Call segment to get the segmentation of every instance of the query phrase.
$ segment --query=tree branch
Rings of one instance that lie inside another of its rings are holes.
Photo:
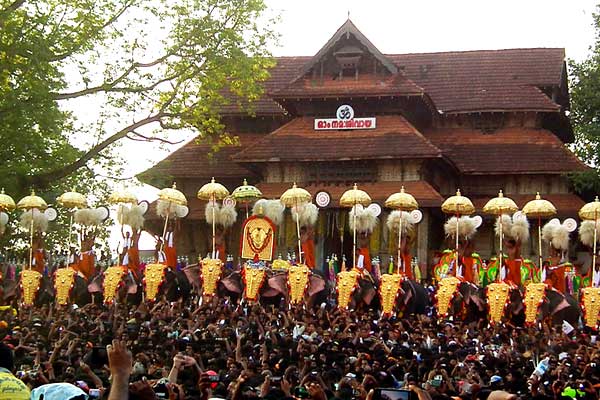
[[[126,137],[131,140],[136,141],[143,141],[147,142],[156,141],[161,142],[167,144],[174,145],[179,144],[183,142],[183,140],[177,141],[170,141],[166,139],[158,137],[152,137],[141,134],[135,131],[129,132],[137,137],[138,138],[127,135]]]
[[[42,188],[46,187],[52,182],[63,178],[73,173],[80,168],[86,165],[86,163],[101,153],[105,149],[113,143],[125,137],[136,129],[154,122],[160,121],[167,114],[159,113],[145,118],[128,126],[117,132],[91,148],[86,152],[77,160],[52,171],[37,175],[28,176],[29,186],[34,186],[38,188]]]
[[[24,4],[26,0],[15,0],[14,2],[4,9],[2,10],[1,14],[8,14],[8,13],[16,11],[19,8]]]

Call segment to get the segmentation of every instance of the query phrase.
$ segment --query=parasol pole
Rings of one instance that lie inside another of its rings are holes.
[[[357,267],[356,266],[356,227],[356,211],[357,213],[356,206],[357,204],[355,200],[353,211],[354,209],[353,216],[353,268]]]
[[[216,235],[215,226],[215,209],[216,201],[214,193],[211,196],[211,201],[213,202],[212,211],[212,257],[216,259],[216,242],[215,233]]]
[[[34,219],[34,208],[31,208],[31,214],[30,233],[30,252],[29,263],[29,267],[30,271],[32,269],[33,255],[33,239]]]
[[[458,267],[459,259],[458,255],[459,249],[459,214],[458,209],[457,207],[456,220],[456,225],[455,246],[455,259],[454,274],[456,274]]]
[[[246,219],[250,218],[249,217],[249,211],[248,202],[245,202],[246,215]]]
[[[297,232],[298,248],[298,256],[299,264],[302,264],[302,256],[301,241],[300,232],[299,215],[298,202],[296,197],[295,201],[296,223]]]
[[[500,250],[499,259],[499,267],[498,271],[502,271],[503,265],[503,234],[502,217],[502,213],[500,213],[499,216],[500,235],[499,236],[499,252]],[[496,282],[499,282],[500,273],[499,275],[497,272],[496,277]]]
[[[540,271],[544,271],[543,270],[543,265],[542,246],[542,242],[541,221],[541,216],[538,216],[538,240],[539,260],[539,265]],[[541,276],[541,272],[540,273],[540,278]]]
[[[597,238],[597,212],[595,209],[594,214],[594,243],[593,248],[592,265],[591,274],[590,285],[593,286],[594,284],[593,280],[595,269],[596,271],[596,266]]]
[[[398,238],[398,274],[400,274],[402,269],[402,273],[404,270],[402,267],[401,247],[402,233],[402,209],[400,209],[399,233]]]
[[[71,209],[70,218],[69,230],[68,245],[68,251],[69,257],[67,260],[67,265],[68,265],[70,257],[70,255],[72,244],[72,240],[73,220],[73,212]]]
[[[169,218],[170,211],[171,207],[171,203],[169,200],[169,205],[167,209],[167,214],[165,220],[162,237],[163,237],[160,248],[160,252],[162,252],[166,239],[166,235]],[[214,214],[213,215],[213,223],[214,221]],[[214,208],[213,207],[213,211],[214,213]],[[214,236],[214,231],[213,234]]]

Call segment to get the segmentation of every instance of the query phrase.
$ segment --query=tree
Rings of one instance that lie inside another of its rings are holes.
[[[21,195],[31,187],[49,189],[64,184],[65,179],[90,183],[97,171],[94,166],[116,166],[109,150],[121,139],[168,141],[168,132],[174,129],[194,129],[203,137],[221,140],[224,134],[218,111],[227,102],[236,101],[244,108],[261,95],[261,82],[268,78],[268,69],[273,62],[267,49],[276,36],[271,29],[273,21],[264,19],[265,4],[259,0],[0,0],[0,159],[0,183],[13,193]],[[79,122],[72,110],[86,109],[90,104],[99,105],[100,112],[90,124]]]
[[[587,59],[580,62],[570,61],[571,111],[570,117],[574,125],[575,139],[573,149],[578,156],[594,169],[590,171],[572,175],[572,180],[577,191],[588,197],[600,193],[600,6],[597,6],[597,12],[593,14],[593,22],[596,32],[595,42],[590,48],[591,52]]]

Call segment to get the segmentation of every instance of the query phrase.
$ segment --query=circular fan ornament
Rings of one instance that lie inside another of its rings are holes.
[[[5,193],[4,189],[3,187],[0,191],[0,211],[13,211],[16,207],[16,205],[12,197],[6,194]]]
[[[310,203],[312,199],[312,195],[306,190],[297,186],[298,185],[294,182],[292,187],[284,192],[280,197],[280,201],[285,207],[292,208],[298,212],[300,206],[306,203]],[[299,260],[299,264],[303,264],[301,244],[300,227],[300,219],[298,214],[296,217],[297,239],[298,250]]]
[[[375,217],[377,217],[381,214],[382,210],[381,206],[380,205],[376,203],[372,203],[366,208],[371,211]]]
[[[488,201],[483,208],[483,213],[491,214],[500,217],[504,214],[511,214],[519,210],[516,204],[513,200],[509,198],[504,196],[502,190],[500,190],[498,196]],[[503,239],[502,218],[498,219],[500,228],[499,241],[499,264],[497,265],[503,266]],[[500,278],[498,274],[496,279]]]
[[[365,191],[358,189],[356,182],[353,186],[353,188],[344,192],[339,201],[341,207],[351,208],[359,206],[366,207],[371,203],[371,198]],[[356,267],[356,235],[357,229],[356,218],[357,212],[354,212],[353,220],[353,268]]]
[[[402,186],[400,192],[390,195],[385,202],[386,207],[395,209],[401,211],[405,211],[409,212],[418,211],[418,203],[412,195],[406,192],[404,186]],[[397,259],[398,274],[407,267],[403,265],[402,252],[402,227],[403,219],[401,216],[399,219],[398,242]]]
[[[210,182],[204,185],[198,190],[197,194],[197,198],[201,200],[210,201],[214,203],[219,200],[223,200],[225,197],[229,196],[229,192],[226,187],[221,184],[216,182],[214,177],[212,177]],[[215,220],[215,209],[213,206],[212,225],[212,258],[216,257],[216,243]]]
[[[324,208],[328,206],[331,202],[331,198],[330,194],[324,191],[319,191],[315,196],[315,202],[320,208]]]
[[[530,201],[523,206],[522,212],[529,218],[538,218],[538,241],[539,263],[540,269],[543,264],[542,247],[542,230],[541,219],[550,217],[555,215],[557,211],[554,205],[549,201],[541,198],[540,194],[541,193],[537,192],[535,199]]]

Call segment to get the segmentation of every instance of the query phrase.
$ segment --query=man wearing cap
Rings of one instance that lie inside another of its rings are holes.
[[[30,390],[23,382],[12,374],[12,370],[14,369],[14,362],[13,353],[11,349],[3,343],[0,343],[0,400],[29,400],[30,396]]]

